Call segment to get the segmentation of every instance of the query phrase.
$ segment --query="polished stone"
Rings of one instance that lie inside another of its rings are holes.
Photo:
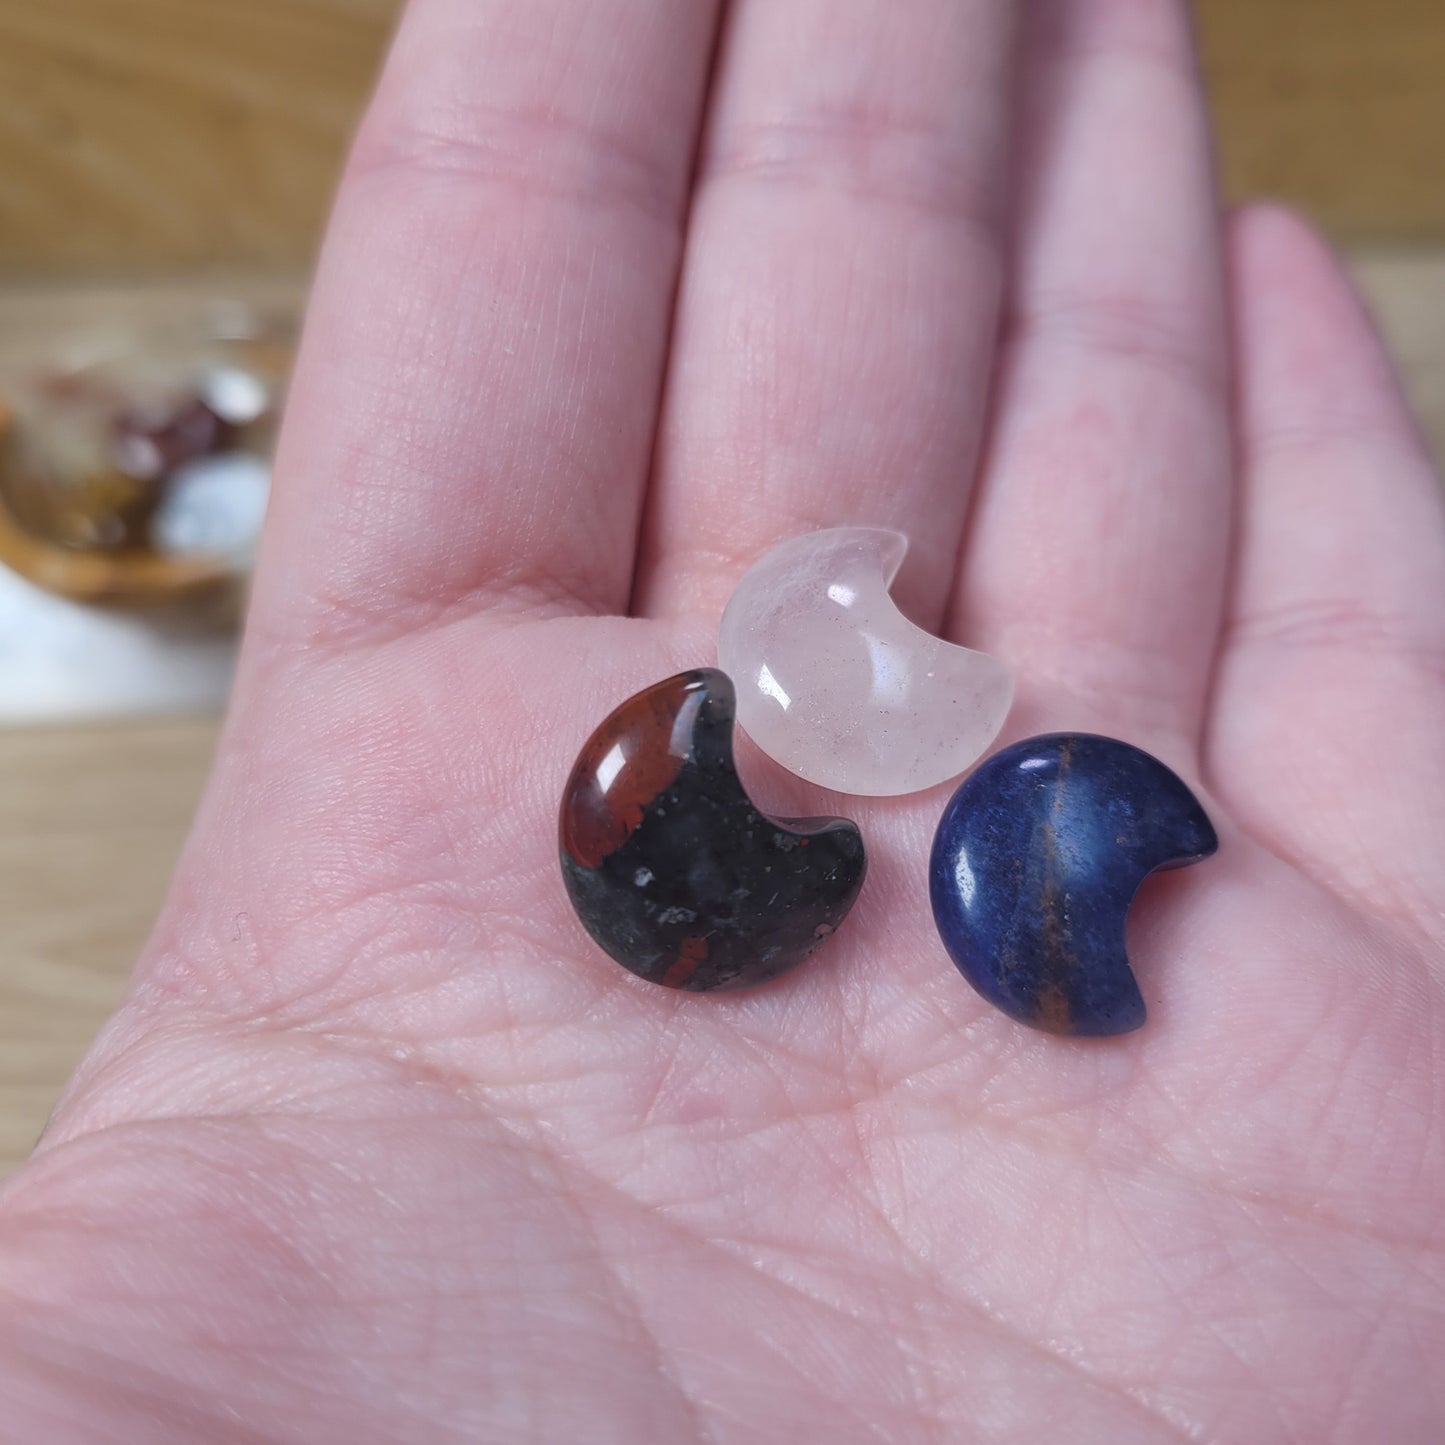
[[[1129,1032],[1144,1023],[1146,1009],[1125,950],[1125,923],[1130,904],[1145,877],[1158,869],[1185,866],[1215,853],[1218,839],[1207,815],[1184,782],[1156,758],[1122,741],[1086,734],[1054,734],[1024,740],[991,757],[958,788],[940,818],[929,868],[932,905],[940,936],[961,973],[980,994],[1016,1020],[1053,1033],[1102,1036]]]
[[[842,818],[781,820],[763,816],[746,795],[732,763],[735,692],[725,673],[703,668],[667,679],[628,699],[601,724],[583,748],[564,790],[559,831],[562,872],[569,895],[583,925],[609,955],[639,976],[673,988],[707,991],[756,985],[783,973],[813,952],[841,923],[861,888],[866,865],[858,828]]]
[[[1012,675],[1002,661],[931,635],[904,616],[888,591],[909,546],[903,533],[875,527],[843,527],[808,533],[786,541],[758,560],[741,579],[725,608],[719,632],[719,665],[738,681],[739,722],[752,739],[777,762],[816,784],[845,793],[880,796],[913,793],[958,776],[986,750],[1007,718],[1013,691]]]

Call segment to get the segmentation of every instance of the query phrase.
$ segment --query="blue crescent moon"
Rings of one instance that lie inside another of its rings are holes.
[[[930,862],[930,897],[939,934],[959,971],[984,998],[1021,1023],[1058,1034],[1104,1036],[1126,1033],[1141,1026],[1147,1012],[1124,947],[1126,916],[1137,890],[1150,872],[1199,862],[1218,850],[1217,833],[1185,782],[1156,758],[1125,742],[1088,734],[1050,734],[1016,743],[985,762],[955,792],[939,821]]]

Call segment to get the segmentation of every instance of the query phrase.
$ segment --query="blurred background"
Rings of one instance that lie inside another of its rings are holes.
[[[209,761],[298,313],[336,173],[398,11],[399,0],[0,0],[0,1174],[27,1153],[64,1079],[116,999],[156,910]],[[1386,328],[1438,456],[1445,442],[1445,4],[1442,0],[1199,0],[1204,56],[1216,106],[1227,197],[1280,196],[1309,213],[1343,247]]]

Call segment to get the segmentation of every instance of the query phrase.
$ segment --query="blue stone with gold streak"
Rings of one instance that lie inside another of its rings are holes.
[[[1190,865],[1215,853],[1219,842],[1208,817],[1186,784],[1162,762],[1128,743],[1092,734],[1041,735],[1015,744],[987,760],[954,793],[937,828],[930,865],[930,889],[935,922],[949,954],[968,982],[986,999],[1018,1021],[1055,1034],[1101,1036],[1130,1032],[1144,1023],[1146,1009],[1125,949],[1125,920],[1142,881],[1155,870]]]

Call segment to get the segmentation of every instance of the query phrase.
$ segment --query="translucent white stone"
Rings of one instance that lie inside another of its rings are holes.
[[[988,655],[946,642],[905,619],[887,591],[907,552],[907,537],[888,529],[850,527],[819,531],[794,538],[765,555],[742,578],[722,614],[718,662],[736,684],[738,721],[759,746],[779,763],[810,781],[841,792],[879,796],[908,794],[959,775],[983,754],[1004,723],[1014,688],[1008,668]]]

